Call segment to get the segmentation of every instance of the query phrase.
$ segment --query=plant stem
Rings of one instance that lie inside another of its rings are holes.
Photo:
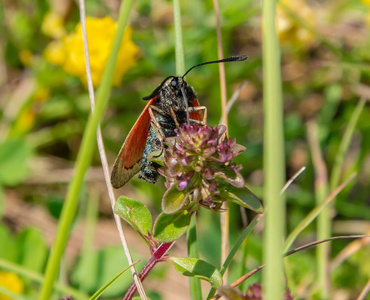
[[[185,72],[184,47],[183,49],[182,31],[181,18],[180,4],[179,0],[173,0],[174,25],[175,33],[175,40],[176,62],[176,72],[178,76],[182,76]]]
[[[317,205],[319,205],[326,199],[328,192],[328,185],[327,170],[320,147],[319,142],[317,124],[312,121],[310,121],[307,126],[309,144],[311,149],[313,165],[315,172],[315,196]],[[320,291],[320,298],[327,299],[329,294],[328,275],[328,257],[330,249],[330,244],[324,244],[317,247],[316,251],[317,255],[317,265],[318,273],[317,280]],[[322,210],[317,219],[317,238],[320,240],[330,237],[331,229],[330,207],[327,207]]]
[[[139,275],[139,278],[141,282],[146,278],[149,273],[158,262],[162,261],[162,260],[164,256],[170,249],[174,244],[176,242],[171,242],[173,243],[162,243],[156,250],[148,262],[141,271]],[[124,300],[128,300],[132,299],[133,296],[137,290],[137,287],[135,283],[132,283],[125,295],[123,299]]]
[[[285,177],[284,141],[283,126],[283,111],[281,71],[280,64],[280,50],[277,38],[275,23],[275,0],[263,0],[263,6],[262,10],[263,16],[263,56],[264,108],[264,172],[265,176],[264,189],[264,197],[266,204],[266,217],[263,246],[264,263],[266,264],[266,268],[263,273],[263,283],[264,293],[267,300],[275,300],[282,299],[283,295],[283,262],[282,257],[285,221],[285,197],[279,193],[284,185]]]

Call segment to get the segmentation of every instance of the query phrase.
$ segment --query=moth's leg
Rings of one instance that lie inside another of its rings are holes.
[[[163,115],[165,115],[165,113],[160,109],[156,107],[151,105],[148,109],[151,119],[152,126],[158,138],[161,142],[161,144],[165,137],[165,136],[162,130],[161,131],[161,126],[155,117],[153,110],[154,111]]]
[[[170,107],[170,109],[171,115],[175,123],[177,129],[181,128],[180,127],[180,126],[177,119],[176,115],[172,107]]]
[[[191,119],[190,121],[194,124],[198,125],[202,125],[203,126],[207,124],[207,108],[204,106],[197,106],[195,107],[189,107],[188,111],[191,112],[199,111],[203,111],[203,120],[201,121]]]

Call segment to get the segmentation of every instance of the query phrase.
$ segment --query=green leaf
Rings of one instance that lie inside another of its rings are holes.
[[[5,225],[1,224],[0,225],[0,239],[1,243],[0,252],[0,258],[4,258],[6,260],[12,261],[16,261],[17,255],[17,247],[14,239],[10,232],[10,230]]]
[[[48,248],[42,233],[38,229],[33,227],[29,227],[16,236],[16,242],[20,256],[19,257],[19,264],[31,270],[39,272],[43,271],[45,266],[48,254]]]
[[[178,183],[176,183],[170,188],[166,191],[163,197],[162,202],[162,211],[166,214],[172,214],[180,210],[183,206],[187,198],[188,194],[187,195],[184,191],[180,191],[176,188],[178,187]]]
[[[117,279],[127,271],[129,270],[131,266],[129,266],[126,268],[121,272],[114,277],[103,286],[91,296],[89,300],[95,300],[99,298],[105,290],[109,288]],[[136,262],[132,264],[134,265],[138,263]]]
[[[222,285],[222,277],[220,272],[212,265],[206,262],[196,258],[181,258],[169,257],[169,261],[173,264],[177,272],[185,276],[190,277],[195,277],[204,280],[208,281],[212,287],[216,289]]]
[[[261,201],[247,188],[246,187],[242,188],[229,187],[223,192],[221,192],[219,196],[224,198],[235,203],[240,206],[245,207],[257,213],[263,213],[263,207]]]
[[[31,157],[32,149],[22,140],[7,140],[0,144],[0,183],[4,185],[12,186],[17,184],[24,180],[28,173],[27,160]]]
[[[186,211],[181,211],[170,215],[163,213],[160,214],[157,219],[154,226],[154,237],[156,241],[160,242],[164,242],[168,243],[176,240],[183,235],[186,231],[189,225],[190,221],[190,214]]]
[[[136,200],[128,198],[124,196],[122,196],[117,199],[115,206],[115,213],[117,214],[132,226],[137,232],[141,234],[144,238],[151,234],[152,222],[152,217],[150,212],[148,208],[142,203]]]

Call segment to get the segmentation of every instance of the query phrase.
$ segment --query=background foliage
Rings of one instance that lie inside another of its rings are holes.
[[[26,270],[42,273],[79,146],[90,108],[84,84],[66,70],[52,63],[47,50],[65,35],[74,32],[79,19],[78,9],[74,1],[18,1],[1,2],[0,24],[2,31],[0,39],[0,106],[0,211],[2,220],[0,226],[0,270],[7,276],[9,262],[22,266]],[[288,178],[304,165],[308,168],[287,191],[288,209],[287,232],[291,231],[315,205],[314,172],[307,136],[307,122],[313,120],[318,123],[320,145],[330,175],[344,130],[361,96],[369,99],[370,63],[370,6],[366,1],[281,1],[278,8],[282,61],[285,122],[285,141]],[[258,195],[262,184],[262,124],[261,9],[260,1],[221,0],[220,6],[225,55],[248,54],[247,62],[226,65],[228,97],[246,80],[238,100],[229,113],[229,134],[248,149],[238,160],[244,167],[241,171],[249,187]],[[139,49],[132,68],[124,75],[120,85],[114,88],[102,127],[103,135],[109,158],[112,163],[126,135],[146,103],[139,98],[149,95],[163,78],[175,73],[175,57],[172,6],[171,1],[137,1],[131,17],[132,39]],[[91,294],[125,267],[122,252],[116,247],[118,243],[103,180],[98,153],[94,155],[93,167],[88,173],[74,232],[66,253],[62,284],[79,289],[81,293]],[[333,234],[369,234],[370,199],[369,195],[370,173],[370,110],[368,104],[362,112],[351,144],[345,158],[342,179],[355,171],[359,174],[336,198],[333,219]],[[217,59],[214,10],[211,1],[183,1],[181,5],[185,56],[187,69],[196,63]],[[369,245],[364,247],[336,267],[331,274],[333,297],[340,294],[350,299],[356,297],[370,276]],[[207,106],[210,126],[219,123],[220,113],[218,69],[216,64],[194,69],[186,78],[196,91],[200,103]],[[314,249],[294,255],[289,260],[290,271],[303,298],[314,297],[315,286],[311,284],[315,276]],[[199,219],[200,256],[219,267],[219,227],[217,217],[202,210]],[[121,192],[140,200],[154,211],[160,211],[160,202],[164,189],[162,180],[154,186],[135,179]],[[119,1],[88,1],[87,9],[88,16],[116,18]],[[261,262],[261,227],[247,241],[247,269],[257,267]],[[152,276],[163,285],[150,285],[153,300],[168,297],[179,290],[167,290],[170,269],[160,268]],[[35,296],[38,284],[25,273],[19,279],[22,289],[15,288],[14,292]],[[231,206],[231,241],[235,240],[242,228],[239,208]],[[133,234],[129,239],[135,258],[148,256],[143,245]],[[315,240],[315,225],[310,225],[297,240],[296,245]],[[239,263],[243,258],[239,254],[230,270],[230,280],[236,279],[244,272]],[[122,282],[105,293],[105,297],[118,297],[126,290]],[[332,245],[332,258],[336,256],[349,242],[336,241]],[[183,278],[178,276],[178,287],[187,291]],[[180,242],[174,250],[184,254],[184,245]],[[121,279],[128,286],[131,277]],[[257,274],[251,281],[260,281]]]

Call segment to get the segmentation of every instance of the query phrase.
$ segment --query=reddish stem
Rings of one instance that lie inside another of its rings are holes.
[[[162,243],[155,251],[150,259],[141,271],[139,275],[139,280],[143,281],[149,273],[158,262],[162,261],[164,256],[169,250],[173,245],[176,242],[172,242],[170,243]],[[136,293],[137,289],[135,282],[133,282],[127,291],[123,299],[124,300],[131,300],[135,293]]]

